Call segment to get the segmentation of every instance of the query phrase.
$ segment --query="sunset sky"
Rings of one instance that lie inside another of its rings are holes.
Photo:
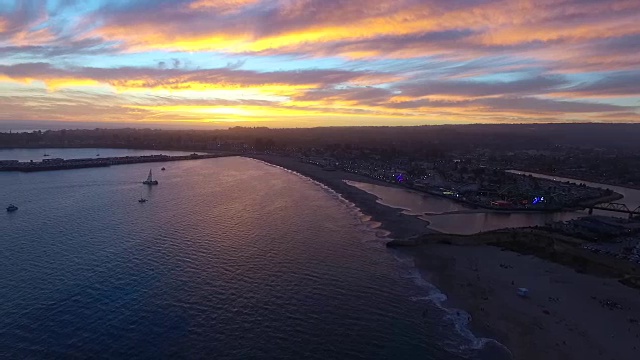
[[[300,127],[344,125],[405,125],[467,123],[588,122],[640,122],[640,0],[627,0],[175,0],[0,0],[0,121],[42,120],[139,124],[178,124],[188,126],[245,126]]]

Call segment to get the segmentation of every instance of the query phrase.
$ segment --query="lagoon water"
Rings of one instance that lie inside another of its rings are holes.
[[[418,216],[419,218],[429,222],[429,228],[445,233],[467,235],[495,229],[540,226],[557,221],[565,221],[588,215],[583,211],[573,211],[549,213],[529,212],[495,212],[469,207],[449,199],[398,187],[385,186],[349,181],[349,184],[377,196],[382,204],[400,209],[406,214]]]
[[[487,341],[475,338],[464,326],[466,313],[443,309],[435,301],[444,297],[417,277],[410,260],[386,249],[375,231],[358,210],[331,191],[307,179],[254,160],[238,157],[166,163],[138,164],[100,168],[31,173],[0,173],[0,204],[16,203],[19,211],[0,214],[0,358],[122,358],[309,359],[424,359],[497,358],[490,346],[478,351],[473,348]],[[150,188],[141,184],[151,166],[160,184]],[[140,196],[148,199],[148,203],[137,203]]]
[[[505,228],[513,228],[541,226],[554,222],[571,220],[589,215],[586,210],[555,212],[551,213],[539,212],[498,212],[475,208],[444,198],[404,188],[351,181],[346,182],[351,185],[378,197],[378,202],[388,206],[400,209],[407,214],[416,216],[428,222],[430,228],[440,232],[465,235]],[[632,210],[640,206],[640,190],[573,179],[519,171],[509,171],[514,173],[555,180],[563,182],[584,183],[588,186],[599,188],[610,189],[622,195],[624,198],[614,201],[625,205]],[[627,218],[627,214],[600,210],[594,210],[593,215]]]

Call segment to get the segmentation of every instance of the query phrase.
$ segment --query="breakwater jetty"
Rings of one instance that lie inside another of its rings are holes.
[[[0,160],[0,171],[16,171],[25,172],[46,171],[76,169],[81,168],[104,167],[115,165],[120,165],[140,163],[176,161],[206,159],[233,156],[237,156],[237,154],[227,153],[205,154],[194,154],[179,156],[173,156],[158,154],[159,155],[137,156],[114,157],[96,158],[72,159],[52,158],[37,162],[32,161],[28,162],[21,162],[17,160]]]

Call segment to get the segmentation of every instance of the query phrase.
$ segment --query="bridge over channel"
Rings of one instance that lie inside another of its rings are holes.
[[[631,211],[625,204],[617,203],[605,203],[589,207],[589,214],[592,214],[594,209],[622,213],[627,213],[630,218],[636,217],[640,217],[640,206]]]

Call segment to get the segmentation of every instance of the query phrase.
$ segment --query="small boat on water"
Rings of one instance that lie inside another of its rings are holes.
[[[141,198],[137,201],[140,203],[144,203],[147,202],[147,199],[143,198]]]
[[[44,153],[43,156],[45,157],[49,157],[50,155],[51,154]]]
[[[19,209],[18,208],[18,207],[12,204],[11,204],[6,208],[7,212],[13,212]]]
[[[157,180],[153,180],[152,175],[152,170],[150,169],[147,179],[144,182],[143,180],[143,184],[148,185],[158,185],[158,181]]]
[[[161,170],[164,171],[166,170],[165,167],[162,167]]]

